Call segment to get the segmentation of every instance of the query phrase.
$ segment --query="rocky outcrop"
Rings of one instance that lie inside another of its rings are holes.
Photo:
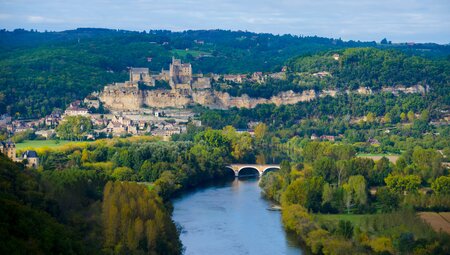
[[[169,107],[182,108],[192,103],[192,100],[190,96],[171,90],[153,90],[149,91],[144,91],[143,106],[158,108],[165,108]]]
[[[137,110],[141,108],[143,104],[143,100],[144,96],[142,91],[141,91],[136,88],[106,89],[98,96],[100,100],[107,108],[117,110]]]
[[[234,97],[225,92],[206,90],[199,90],[186,92],[175,90],[155,90],[143,91],[136,88],[126,88],[114,89],[111,87],[105,87],[105,90],[100,94],[99,98],[107,108],[114,110],[137,110],[143,107],[164,108],[170,107],[181,108],[194,104],[198,104],[212,108],[227,109],[232,107],[245,108],[253,108],[260,104],[271,104],[280,105],[295,104],[299,102],[307,102],[320,97],[324,97],[328,96],[335,97],[340,93],[338,90],[324,90],[318,93],[313,90],[306,90],[301,93],[296,93],[291,90],[282,92],[268,99],[264,98],[252,98],[245,94],[238,97]],[[396,94],[401,93],[425,93],[427,89],[419,85],[407,88],[401,86],[395,87],[383,88],[382,91]],[[353,92],[360,94],[368,95],[373,93],[370,89],[362,87]],[[352,93],[350,90],[345,92]]]

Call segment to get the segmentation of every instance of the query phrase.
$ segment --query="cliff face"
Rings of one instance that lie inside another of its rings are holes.
[[[183,108],[189,105],[198,104],[212,108],[228,109],[232,107],[245,108],[253,108],[260,104],[274,104],[278,106],[286,104],[295,104],[299,102],[307,102],[315,99],[319,97],[323,97],[327,96],[336,97],[339,92],[336,90],[324,90],[318,93],[313,90],[306,90],[301,93],[296,93],[292,91],[286,91],[274,96],[269,99],[263,98],[251,98],[247,95],[243,95],[239,97],[233,97],[226,93],[217,91],[203,90],[195,91],[188,94],[173,90],[160,90],[142,91],[137,89],[133,90],[117,90],[105,89],[100,95],[100,99],[107,108],[115,110],[137,110],[143,106],[158,108],[164,108],[168,107]],[[400,92],[407,93],[425,93],[426,89],[419,85],[409,88],[391,88],[383,89],[384,92],[390,91],[395,94]],[[361,88],[354,92],[361,94],[371,94],[368,89]]]
[[[235,107],[242,108],[240,107],[249,108],[253,108],[260,104],[274,104],[278,106],[285,104],[293,104],[304,101],[310,101],[316,98],[316,93],[312,90],[307,90],[300,94],[296,93],[292,91],[286,91],[274,96],[269,99],[261,98],[250,98],[247,94],[239,97],[233,97],[226,93],[214,91],[215,105],[216,107],[225,108]]]
[[[233,107],[253,108],[260,104],[268,104],[272,103],[276,105],[289,104],[294,104],[303,101],[310,101],[317,97],[316,93],[312,90],[305,91],[301,94],[290,91],[283,92],[269,99],[261,98],[251,98],[246,95],[238,97],[231,97],[228,93],[206,90],[194,92],[190,95],[183,94],[175,91],[161,90],[153,90],[151,91],[129,91],[125,92],[121,91],[105,91],[100,94],[100,99],[107,108],[115,110],[137,110],[143,106],[158,108],[173,107],[178,108],[182,108],[195,103],[205,106],[213,108],[227,109]]]
[[[145,106],[157,108],[164,108],[169,107],[182,108],[190,104],[192,100],[189,96],[170,90],[154,90],[152,91],[145,91],[144,94],[143,103]]]
[[[137,89],[130,89],[126,90],[104,90],[99,96],[100,101],[104,104],[107,108],[115,110],[137,110],[141,108],[143,104],[143,99],[144,97],[143,92]]]

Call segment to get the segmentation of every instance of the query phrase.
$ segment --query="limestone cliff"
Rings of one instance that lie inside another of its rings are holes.
[[[100,92],[99,99],[107,108],[117,110],[137,110],[141,108],[143,104],[143,100],[144,96],[142,91],[135,88],[108,89],[108,85],[101,94]]]
[[[274,104],[278,106],[286,104],[295,104],[299,102],[307,102],[317,98],[327,96],[336,97],[340,91],[334,90],[325,90],[318,92],[311,90],[306,90],[301,93],[296,93],[292,91],[285,91],[273,96],[269,99],[263,98],[252,98],[245,94],[238,97],[234,97],[225,92],[206,90],[201,90],[185,92],[176,90],[147,90],[143,91],[136,88],[117,89],[107,86],[100,95],[100,99],[107,108],[114,110],[137,110],[143,107],[164,108],[168,107],[183,108],[189,105],[198,104],[212,108],[228,109],[232,107],[245,108],[253,108],[260,104]],[[383,89],[382,91],[390,91],[395,94],[399,92],[408,93],[420,93],[426,90],[420,86],[409,88],[393,88]],[[361,88],[353,92],[366,95],[373,92],[365,88]]]

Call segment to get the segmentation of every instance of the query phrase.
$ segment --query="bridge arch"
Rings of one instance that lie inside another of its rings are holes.
[[[267,173],[269,172],[276,171],[280,170],[280,167],[276,166],[271,166],[264,168],[262,171],[262,175]]]
[[[224,173],[224,176],[232,175],[234,177],[238,175],[237,171],[230,166],[225,166],[225,169],[224,170],[228,173]]]
[[[253,166],[244,166],[238,169],[236,177],[250,176],[260,176],[260,172],[259,169]]]

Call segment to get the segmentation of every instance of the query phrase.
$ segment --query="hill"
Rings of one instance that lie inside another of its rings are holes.
[[[65,108],[69,102],[85,97],[89,93],[99,89],[109,82],[126,80],[127,68],[133,66],[147,67],[154,71],[159,71],[162,67],[167,68],[171,57],[175,56],[192,63],[194,72],[210,73],[244,73],[256,71],[268,71],[279,70],[286,61],[295,56],[352,47],[365,47],[396,48],[417,55],[444,58],[450,54],[450,47],[433,44],[403,45],[379,45],[374,42],[359,42],[317,37],[303,37],[288,35],[259,34],[240,31],[207,30],[176,32],[161,30],[145,32],[86,28],[59,32],[42,32],[19,30],[10,31],[0,30],[0,113],[7,112],[16,117],[28,118],[42,116],[49,113],[55,108]]]

